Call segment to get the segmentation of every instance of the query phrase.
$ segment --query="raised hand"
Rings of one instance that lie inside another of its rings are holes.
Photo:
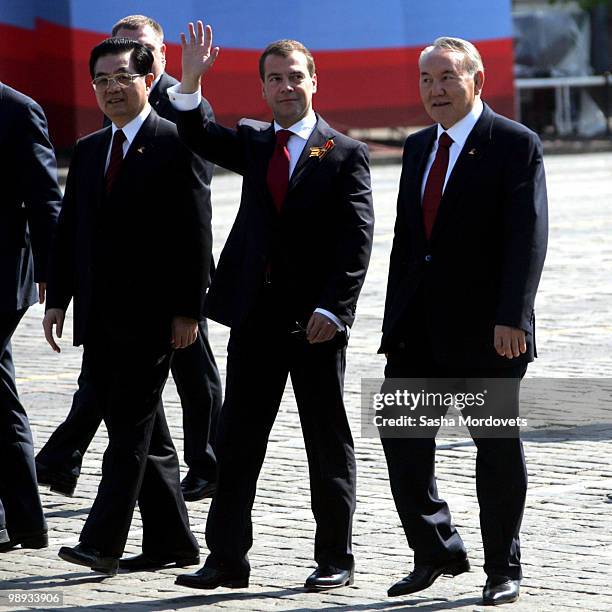
[[[219,52],[219,47],[212,47],[212,29],[210,25],[203,26],[203,22],[198,20],[197,23],[197,34],[192,21],[188,25],[188,40],[184,33],[180,33],[182,53],[182,70],[181,93],[194,93],[200,88],[201,78],[212,66]]]

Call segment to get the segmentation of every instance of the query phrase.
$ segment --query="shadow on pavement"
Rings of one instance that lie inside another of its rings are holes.
[[[281,589],[273,591],[213,594],[202,593],[193,595],[127,603],[112,602],[96,604],[89,606],[72,606],[66,601],[62,607],[45,609],[49,612],[59,612],[63,610],[70,610],[74,612],[92,612],[96,610],[109,610],[127,612],[136,612],[154,610],[177,610],[193,608],[200,609],[222,603],[237,602],[250,602],[260,605],[271,599],[276,600],[292,596],[303,595],[302,589]],[[312,612],[316,610],[331,612],[365,612],[369,610],[412,610],[418,605],[418,610],[436,611],[449,610],[482,604],[480,597],[465,597],[453,601],[434,599],[428,604],[426,599],[412,599],[397,601],[385,601],[370,603],[345,605],[339,604],[297,608],[285,608],[277,601],[273,608],[279,612],[291,610],[291,612]],[[47,587],[60,587],[100,581],[105,578],[96,577],[87,579],[67,580],[45,585]],[[11,583],[25,590],[29,586],[26,579],[26,585],[16,580]],[[313,598],[322,596],[333,597],[333,593],[313,593]],[[36,579],[61,578],[69,574],[47,577],[32,577]]]

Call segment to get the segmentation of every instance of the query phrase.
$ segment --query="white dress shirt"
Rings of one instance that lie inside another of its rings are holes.
[[[316,124],[317,118],[312,108],[305,117],[288,128],[283,128],[274,120],[274,128],[275,132],[282,129],[286,129],[292,132],[287,144],[290,156],[289,178],[293,172],[302,152]],[[172,103],[177,110],[182,111],[192,110],[198,107],[202,99],[200,90],[187,94],[180,92],[180,83],[168,88],[167,93]],[[328,310],[320,308],[316,308],[314,312],[322,314],[334,322],[340,331],[344,331],[347,327],[340,319]]]
[[[148,102],[147,102],[139,114],[132,120],[122,128],[118,128],[114,123],[111,124],[112,130],[112,136],[107,155],[105,167],[105,173],[108,168],[113,140],[115,132],[119,129],[121,129],[126,137],[126,139],[123,143],[123,157],[125,157],[130,146],[139,130],[150,113],[152,109]]]
[[[443,188],[443,192],[456,162],[470,133],[483,112],[483,103],[478,96],[472,108],[465,117],[446,130],[439,124],[437,127],[437,137],[427,162],[421,186],[421,199],[423,198],[426,182],[431,168],[434,162],[438,146],[438,141],[441,134],[445,131],[452,138],[453,142],[449,150],[449,161]]]
[[[304,118],[287,128],[283,128],[274,120],[274,127],[275,133],[282,129],[286,129],[292,133],[288,141],[287,146],[290,155],[289,176],[290,178],[311,134],[316,124],[317,119],[315,113],[311,110]]]
[[[167,94],[173,105],[178,111],[188,111],[197,108],[200,104],[202,99],[201,92],[199,89],[195,92],[191,93],[183,93],[180,91],[181,83],[179,82],[167,89]]]

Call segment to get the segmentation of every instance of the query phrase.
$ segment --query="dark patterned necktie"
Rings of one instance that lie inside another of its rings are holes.
[[[276,146],[268,165],[267,176],[267,184],[278,213],[282,210],[283,203],[287,193],[289,181],[289,173],[290,155],[287,146],[288,141],[292,133],[288,130],[280,130],[276,132]]]
[[[126,139],[126,136],[121,129],[115,131],[113,138],[109,163],[105,177],[106,193],[109,194],[111,190],[123,160],[123,144]]]
[[[452,138],[444,131],[440,136],[438,142],[438,147],[434,161],[432,165],[427,179],[422,202],[422,209],[425,232],[428,240],[430,238],[442,197],[444,183],[448,167],[449,159],[449,150],[453,142]]]

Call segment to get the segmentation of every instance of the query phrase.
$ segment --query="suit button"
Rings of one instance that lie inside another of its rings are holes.
[[[426,254],[424,258],[425,262],[430,263],[432,259],[432,256],[430,254]]]
[[[405,349],[406,347],[406,346],[405,342],[401,342],[398,344],[398,348],[401,349]]]

